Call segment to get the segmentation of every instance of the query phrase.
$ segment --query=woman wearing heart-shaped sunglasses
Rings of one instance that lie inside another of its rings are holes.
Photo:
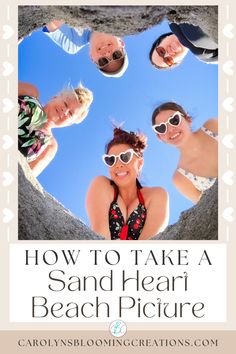
[[[110,180],[104,176],[96,177],[92,182],[88,191],[86,203],[87,212],[89,217],[92,230],[108,239],[117,240],[143,240],[148,239],[153,236],[164,230],[168,223],[169,212],[168,205],[168,194],[163,188],[157,187],[142,187],[138,179],[144,162],[143,153],[146,147],[146,136],[125,131],[119,128],[114,128],[114,138],[106,145],[106,154],[102,157],[104,162],[109,168]]]
[[[217,119],[210,119],[197,131],[193,132],[191,128],[192,119],[181,106],[173,102],[166,102],[157,107],[152,114],[152,127],[158,139],[179,149],[180,155],[178,165],[173,175],[173,183],[181,193],[195,203],[198,202],[203,192],[211,187],[215,183],[218,173],[218,145],[217,141],[218,133],[218,128]]]

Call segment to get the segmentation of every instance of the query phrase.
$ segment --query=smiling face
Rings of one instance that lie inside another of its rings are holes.
[[[125,186],[135,182],[142,168],[143,164],[143,158],[139,158],[134,153],[133,157],[129,163],[127,164],[122,163],[119,158],[116,158],[116,162],[113,167],[109,167],[109,171],[111,179],[112,179],[117,186]],[[123,152],[127,151],[127,150],[132,148],[133,147],[127,144],[116,144],[118,145],[114,145],[109,149],[108,154],[111,155],[118,155]]]
[[[109,62],[104,68],[104,72],[109,73],[116,73],[123,66],[124,60],[124,42],[119,38],[110,34],[105,33],[101,32],[93,32],[90,39],[90,56],[92,61],[98,65],[99,61],[103,62],[102,58],[107,58]],[[119,56],[117,52],[121,52],[122,57],[119,59],[117,59]]]
[[[63,127],[71,125],[78,122],[82,121],[81,115],[83,111],[83,106],[80,102],[76,97],[75,93],[70,93],[66,92],[68,93],[63,93],[53,98],[45,105],[44,110],[48,118],[48,122],[51,127]]]
[[[174,126],[168,123],[168,120],[174,115],[175,111],[173,110],[163,110],[158,113],[155,118],[155,124],[160,125],[163,123],[166,123],[166,127],[167,129],[165,133],[166,134],[157,134],[158,139],[166,143],[173,145],[177,147],[182,145],[188,137],[192,133],[191,128],[191,119],[188,117],[184,115],[183,116],[179,124],[180,125]]]
[[[187,53],[188,49],[182,45],[176,36],[176,35],[172,34],[172,35],[167,36],[163,39],[161,41],[157,47],[159,50],[154,49],[151,57],[153,64],[160,68],[167,68],[172,65],[168,65],[169,59],[175,64],[177,64],[181,62]]]

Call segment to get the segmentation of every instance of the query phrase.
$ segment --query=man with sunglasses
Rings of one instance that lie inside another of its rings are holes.
[[[65,51],[70,54],[77,54],[85,45],[89,44],[90,48],[90,58],[104,76],[118,78],[122,76],[128,67],[128,58],[124,48],[124,42],[118,37],[102,32],[93,31],[86,29],[81,32],[77,29],[71,27],[65,24],[63,20],[55,20],[43,27],[43,32],[52,40]]]
[[[151,50],[149,54],[149,58],[152,64],[158,69],[167,69],[175,66],[181,63],[185,56],[190,51],[200,60],[207,63],[216,64],[218,63],[218,44],[213,41],[207,34],[203,32],[201,28],[187,23],[178,24],[174,23],[170,23],[169,26],[172,32],[167,33],[160,36],[153,44]]]

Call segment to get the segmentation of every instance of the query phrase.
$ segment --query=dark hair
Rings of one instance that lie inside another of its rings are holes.
[[[191,119],[191,118],[186,112],[183,108],[183,107],[178,104],[174,102],[167,102],[160,105],[153,111],[152,118],[152,126],[153,124],[154,126],[156,117],[160,112],[168,110],[178,111],[183,114],[186,118],[187,119]]]
[[[107,154],[112,146],[120,144],[125,144],[129,145],[141,158],[143,156],[143,152],[147,146],[147,138],[144,134],[140,133],[128,132],[117,127],[115,127],[113,133],[113,139],[106,145],[105,150],[106,154]]]
[[[153,44],[149,53],[149,59],[151,63],[155,68],[160,69],[167,69],[171,68],[169,66],[165,67],[159,66],[155,64],[152,60],[152,56],[154,51],[160,44],[163,39],[173,34],[173,32],[169,32],[164,34],[163,34],[156,39],[156,40]],[[180,64],[177,62],[171,66],[172,67],[174,67]]]

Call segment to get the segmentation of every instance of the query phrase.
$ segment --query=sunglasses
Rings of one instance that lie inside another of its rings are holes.
[[[182,120],[182,117],[184,117],[184,115],[178,111],[177,111],[166,121],[168,122],[162,122],[162,123],[157,125],[153,125],[152,128],[153,129],[155,133],[161,134],[165,134],[167,130],[167,124],[171,124],[170,125],[175,127],[179,126]]]
[[[165,63],[170,67],[174,64],[174,60],[171,56],[167,55],[167,53],[165,49],[163,47],[159,46],[160,47],[156,47],[155,49],[158,55],[163,59],[164,63]]]
[[[111,59],[107,57],[102,57],[98,59],[97,66],[102,69],[111,62],[114,61],[116,61],[122,58],[124,58],[125,54],[124,51],[118,50],[117,50],[113,52],[112,57]]]
[[[128,164],[132,159],[134,154],[135,155],[138,157],[141,157],[132,149],[130,149],[123,152],[122,152],[118,155],[110,155],[106,154],[102,156],[103,161],[106,165],[110,167],[114,166],[117,160],[118,157],[119,159],[123,164]]]

